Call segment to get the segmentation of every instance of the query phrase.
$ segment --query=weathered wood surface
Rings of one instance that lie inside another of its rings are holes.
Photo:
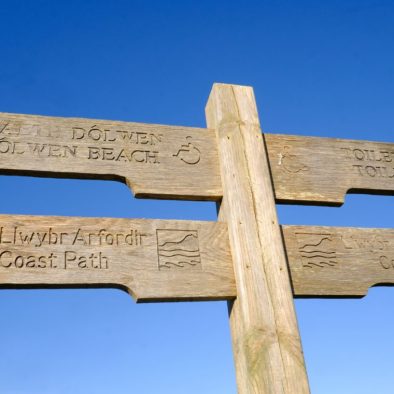
[[[365,296],[371,286],[379,284],[394,284],[394,229],[372,229],[329,227],[295,226],[282,226],[294,291],[295,296]]]
[[[300,201],[318,204],[342,204],[347,192],[351,190],[368,193],[394,194],[394,143],[383,143],[337,139],[331,138],[304,137],[285,135],[265,134],[265,137],[275,189],[276,200],[284,202]]]
[[[219,154],[224,193],[219,213],[219,219],[228,223],[230,244],[232,252],[237,289],[237,298],[229,307],[238,390],[240,394],[261,394],[268,393],[285,394],[304,394],[309,392],[308,384],[294,308],[292,294],[280,230],[277,220],[275,203],[265,150],[252,88],[232,85],[215,84],[210,95],[206,109],[208,127],[217,129]]]
[[[111,179],[124,180],[138,197],[180,198],[217,200],[222,194],[218,163],[215,133],[210,130],[199,128],[153,125],[139,123],[119,122],[72,118],[60,118],[0,113],[0,172],[19,173],[26,175],[46,175],[56,177],[71,177]]]
[[[88,286],[105,287],[110,286],[126,288],[138,301],[182,300],[193,299],[206,300],[223,299],[230,300],[236,297],[236,289],[226,225],[222,223],[183,221],[23,216],[0,215],[0,287],[47,287]],[[281,226],[284,238],[295,296],[364,296],[371,286],[379,284],[394,284],[394,230],[303,226]],[[178,242],[187,237],[180,247],[162,246],[165,242]],[[172,252],[166,249],[185,249]],[[253,250],[249,248],[249,253],[254,255]]]
[[[236,293],[226,227],[223,223],[190,221],[142,220],[94,218],[49,217],[18,216],[0,216],[0,287],[20,286],[25,287],[70,286],[123,287],[139,301],[182,300],[210,300],[234,298]]]
[[[0,173],[62,177],[73,177],[124,180],[138,197],[219,200],[223,195],[222,190],[215,132],[210,129],[73,118],[61,118],[0,113]],[[300,201],[321,204],[342,204],[347,190],[353,190],[374,193],[394,193],[394,144],[284,135],[264,134],[273,178],[276,199],[280,202]]]

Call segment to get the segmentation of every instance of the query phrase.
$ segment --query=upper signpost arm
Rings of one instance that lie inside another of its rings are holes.
[[[137,197],[203,200],[220,200],[222,196],[219,162],[215,136],[210,129],[88,119],[54,117],[0,113],[0,174],[8,174],[79,178],[112,179],[124,181],[133,191]],[[303,202],[322,205],[341,205],[348,191],[389,194],[394,194],[394,144],[285,135],[265,134],[265,141],[277,202]]]
[[[124,180],[137,197],[146,197],[203,200],[217,200],[222,196],[215,138],[209,130],[198,128],[72,118],[64,118],[0,113],[0,173],[4,173],[58,177],[79,177],[83,178]]]
[[[206,109],[206,114],[208,127],[216,130],[218,138],[218,149],[224,194],[219,213],[219,219],[228,223],[230,246],[232,251],[237,291],[237,299],[229,304],[230,318],[239,393],[271,393],[304,394],[309,393],[309,388],[295,314],[291,287],[286,262],[283,244],[277,219],[273,190],[252,87],[248,87],[220,84],[214,84]]]
[[[303,202],[318,205],[342,205],[347,192],[351,192],[375,194],[394,194],[394,144],[388,143],[327,138],[272,134],[265,134],[265,139],[275,191],[275,196],[278,202],[294,203]]]

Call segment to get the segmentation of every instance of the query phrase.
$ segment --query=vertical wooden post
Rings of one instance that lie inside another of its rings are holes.
[[[309,393],[309,389],[293,302],[293,297],[280,229],[278,224],[273,190],[268,163],[252,87],[220,84],[214,84],[206,108],[207,125],[217,131],[221,171],[224,194],[219,213],[219,219],[228,223],[230,242],[233,255],[235,275],[237,284],[237,298],[229,307],[238,390],[240,394],[262,394],[269,393],[304,394]]]

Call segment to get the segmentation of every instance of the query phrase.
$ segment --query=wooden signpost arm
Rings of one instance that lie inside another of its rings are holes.
[[[76,118],[66,118],[4,113],[0,113],[0,174],[6,174],[74,178],[109,179],[126,182],[138,198],[164,198],[200,200],[221,200],[222,190],[215,134],[211,130],[200,128]],[[394,144],[377,142],[272,134],[265,133],[264,138],[277,202],[286,203],[302,202],[320,205],[342,205],[348,191],[378,194],[394,194]]]
[[[281,234],[277,219],[274,195],[252,87],[215,84],[210,95],[206,109],[207,125],[217,131],[219,158],[224,194],[219,213],[219,220],[228,222],[230,245],[232,251],[237,291],[237,299],[229,304],[230,322],[232,334],[238,389],[239,394],[254,393],[258,394],[271,393],[304,394],[309,393],[308,383],[294,308],[292,293]]]
[[[228,236],[227,222],[98,218],[60,217],[12,215],[0,215],[0,288],[114,287],[126,290],[139,302],[235,300],[237,293]],[[394,285],[394,229],[385,229],[307,226],[281,226],[294,296],[299,297],[364,297],[372,285]]]

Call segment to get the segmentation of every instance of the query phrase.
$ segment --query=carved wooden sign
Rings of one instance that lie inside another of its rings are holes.
[[[343,204],[346,193],[351,190],[373,193],[394,193],[394,144],[324,138],[265,134],[276,199],[280,201],[300,201],[318,203]]]
[[[120,287],[126,289],[138,301],[187,300],[209,300],[232,299],[237,297],[226,223],[215,222],[59,217],[19,216],[0,215],[0,287]],[[293,287],[294,296],[364,296],[371,286],[378,284],[394,284],[394,229],[366,229],[331,227],[295,226],[282,226]]]
[[[295,296],[364,296],[371,286],[379,284],[394,284],[394,229],[372,229],[329,227],[295,226],[282,226],[294,292]]]
[[[146,196],[172,198],[205,199],[217,199],[222,195],[222,191],[218,163],[216,139],[214,131],[205,129],[132,123],[70,118],[60,118],[0,113],[0,169],[3,173],[20,171],[25,175],[50,175],[56,177],[86,177],[106,179],[124,179],[137,196]]]
[[[25,175],[47,175],[55,177],[71,177],[125,180],[137,197],[148,197],[219,200],[223,195],[218,160],[217,143],[214,130],[197,128],[71,118],[60,118],[0,113],[0,173],[21,173]],[[277,201],[297,201],[321,204],[342,204],[347,191],[354,190],[375,193],[394,193],[394,144],[283,135],[265,134],[265,138]]]
[[[58,217],[8,216],[0,216],[0,286],[5,287],[21,286],[26,287],[70,286],[123,287],[138,301],[183,300],[210,300],[234,298],[236,292],[225,224],[212,222],[83,218]]]

